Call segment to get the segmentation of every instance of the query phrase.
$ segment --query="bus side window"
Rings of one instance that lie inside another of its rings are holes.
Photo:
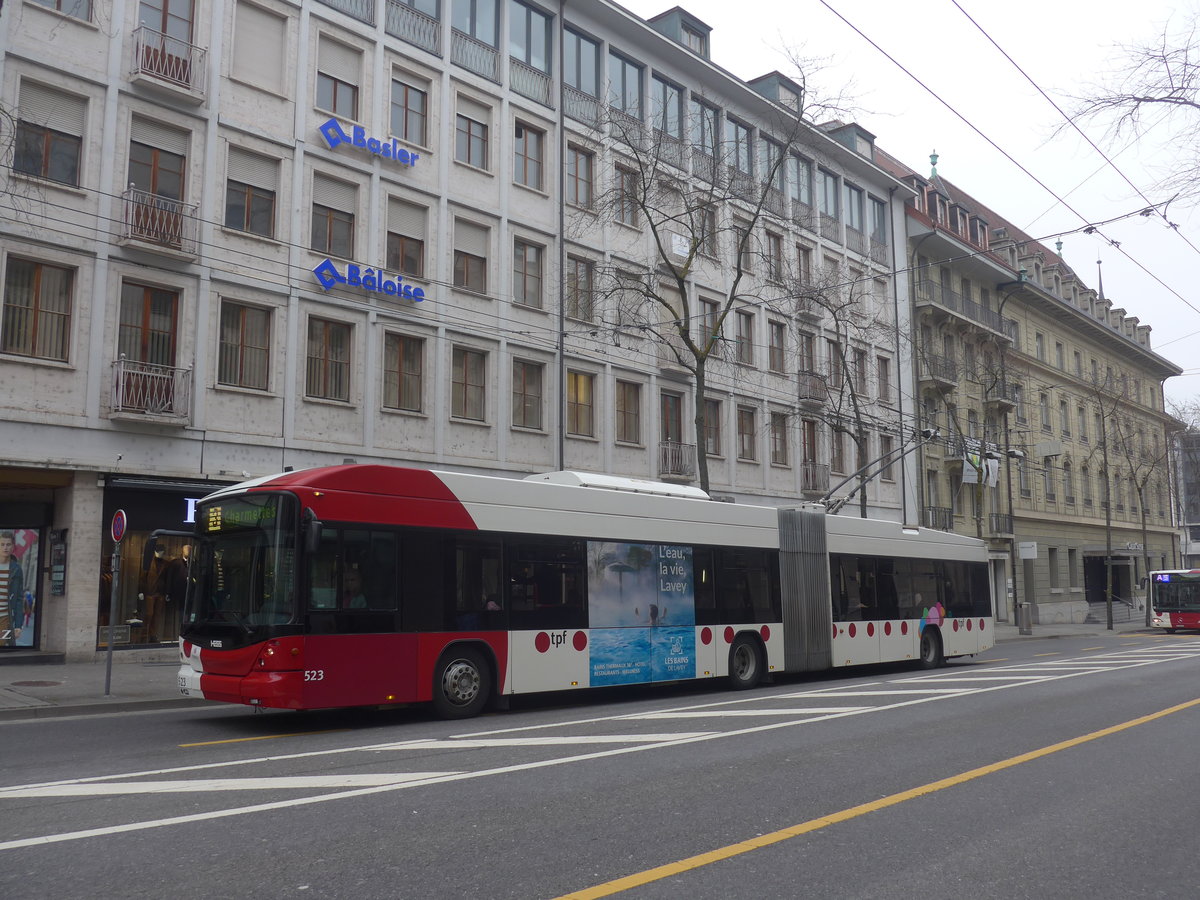
[[[584,601],[585,585],[585,553],[583,540],[543,538],[515,546],[508,578],[508,591],[511,602],[510,620],[512,628],[562,628],[587,626],[587,614]]]
[[[337,576],[338,534],[337,530],[327,528],[322,530],[320,544],[317,552],[310,557],[309,572],[310,608],[319,610],[326,609],[332,610],[336,607],[337,595]]]
[[[694,548],[693,553],[693,586],[694,590],[696,625],[714,625],[720,623],[717,607],[715,584],[714,557],[712,549],[706,548]]]
[[[717,566],[716,593],[722,624],[776,622],[780,616],[780,605],[777,566],[769,567],[767,551],[744,548],[722,548],[715,551]]]
[[[450,550],[452,538],[440,533],[413,530],[401,534],[401,559],[400,579],[404,583],[400,598],[402,630],[408,632],[451,630],[453,618],[453,597],[450,591],[453,555]]]

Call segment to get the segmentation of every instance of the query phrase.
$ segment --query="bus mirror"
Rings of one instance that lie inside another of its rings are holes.
[[[304,548],[307,553],[315,553],[320,544],[322,528],[322,524],[310,508],[306,508],[303,515]]]

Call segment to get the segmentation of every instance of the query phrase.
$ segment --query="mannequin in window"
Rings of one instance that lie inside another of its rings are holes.
[[[166,548],[160,544],[155,547],[153,557],[141,577],[138,597],[146,641],[152,643],[160,641],[159,627],[161,615],[166,593],[167,578],[169,563],[166,557]]]

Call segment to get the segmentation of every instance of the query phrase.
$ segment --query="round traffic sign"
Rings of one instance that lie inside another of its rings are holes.
[[[111,535],[114,542],[118,543],[122,540],[126,530],[127,524],[127,519],[125,511],[120,509],[114,513],[111,528]]]

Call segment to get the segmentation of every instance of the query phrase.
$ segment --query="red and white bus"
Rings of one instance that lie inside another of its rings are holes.
[[[305,709],[431,702],[442,717],[474,716],[491,700],[517,694],[705,678],[728,678],[734,688],[751,688],[770,674],[902,660],[938,667],[945,658],[978,653],[994,644],[986,547],[977,539],[874,520],[827,515],[819,506],[781,509],[713,502],[695,488],[568,472],[513,479],[375,465],[346,465],[284,473],[239,484],[206,497],[197,505],[197,533],[181,635],[180,689],[187,695],[262,707]]]
[[[1153,627],[1164,628],[1169,634],[1179,630],[1200,630],[1200,569],[1186,570],[1161,570],[1148,573],[1151,592],[1150,600],[1152,613],[1151,622]]]

